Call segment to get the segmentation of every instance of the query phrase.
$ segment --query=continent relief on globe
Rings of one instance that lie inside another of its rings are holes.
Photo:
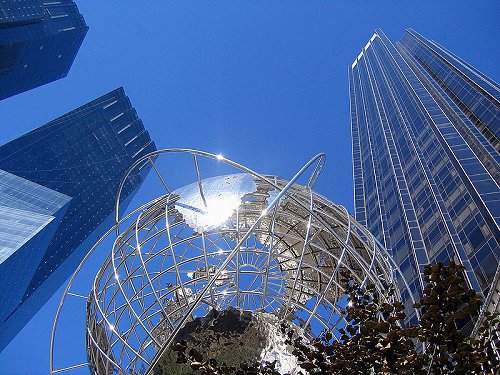
[[[171,348],[181,343],[186,347],[184,351],[187,355],[193,348],[200,356],[200,360],[216,359],[218,364],[224,363],[229,366],[239,367],[240,363],[271,362],[276,361],[276,367],[282,373],[294,373],[298,366],[296,357],[292,355],[293,346],[285,344],[286,336],[280,329],[280,319],[274,315],[264,312],[243,311],[230,307],[223,311],[211,310],[207,316],[189,321],[179,332],[174,342],[161,359],[153,371],[155,375],[184,374],[193,374],[193,370],[189,363],[177,363],[179,353]]]

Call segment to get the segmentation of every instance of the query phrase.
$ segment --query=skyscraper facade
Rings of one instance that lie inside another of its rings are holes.
[[[112,223],[117,191],[122,177],[127,169],[137,158],[156,149],[155,145],[123,90],[119,88],[72,111],[0,147],[0,220],[2,224],[0,231],[0,291],[7,293],[13,302],[10,306],[0,306],[0,350],[4,348],[75,269],[88,250]],[[145,163],[139,171],[128,180],[124,188],[123,202],[126,206],[139,187],[151,167]]]
[[[13,311],[23,296],[47,248],[69,205],[71,198],[58,192],[4,171],[0,170],[0,286],[0,299],[2,303],[0,307],[0,320],[4,321]]]
[[[423,267],[429,263],[455,261],[464,265],[469,286],[486,296],[490,290],[500,259],[500,234],[499,230],[500,200],[499,142],[500,108],[498,85],[446,49],[408,29],[403,39],[395,45],[378,28],[349,68],[355,209],[356,219],[366,226],[393,254],[412,290],[418,297],[424,288]],[[411,301],[406,300],[407,311],[411,312]]]
[[[47,2],[40,0],[0,0],[0,100],[64,77],[68,74],[70,68],[87,32],[88,28],[75,3],[70,0],[62,0]]]

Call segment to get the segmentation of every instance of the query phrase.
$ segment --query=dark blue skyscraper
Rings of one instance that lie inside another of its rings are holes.
[[[48,2],[40,0],[0,0],[0,100],[53,81],[66,76],[84,39],[88,29],[83,18],[74,2],[70,0],[61,0]]]
[[[2,303],[0,307],[0,349],[1,351],[75,269],[88,250],[113,222],[113,212],[118,186],[127,168],[139,157],[156,149],[154,144],[121,87],[75,110],[0,147],[0,290],[13,302],[9,305]],[[145,164],[125,185],[125,206],[137,190],[149,170],[149,165]]]
[[[414,292],[420,294],[424,286],[423,267],[429,263],[454,260],[464,265],[469,285],[487,296],[500,260],[500,234],[499,230],[500,200],[499,142],[500,110],[498,85],[438,44],[424,38],[412,30],[408,30],[400,43],[393,45],[381,30],[377,30],[349,69],[356,219],[367,226],[393,254]],[[407,300],[408,311],[412,304]]]

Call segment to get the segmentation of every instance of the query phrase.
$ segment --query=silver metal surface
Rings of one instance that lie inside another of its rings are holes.
[[[86,347],[89,365],[94,374],[136,374],[155,365],[187,321],[205,316],[213,309],[222,310],[231,307],[243,310],[270,313],[299,327],[310,337],[316,336],[324,329],[333,329],[334,336],[345,323],[343,312],[346,302],[340,275],[344,271],[360,284],[373,283],[381,300],[388,300],[387,287],[398,278],[404,281],[394,262],[372,235],[352,218],[345,209],[314,192],[312,188],[323,166],[324,155],[320,154],[312,159],[289,181],[273,176],[265,176],[219,156],[198,151],[169,149],[149,154],[134,164],[122,181],[122,188],[130,175],[145,162],[152,164],[165,193],[119,220],[120,208],[117,204],[115,225],[104,237],[115,231],[116,237],[111,252],[98,272],[88,295],[86,307]],[[169,190],[169,176],[162,175],[158,167],[171,153],[192,156],[197,180],[183,187]],[[76,365],[56,366],[54,359],[57,323],[66,299],[82,295],[71,291],[73,282],[88,256],[73,275],[61,301],[54,324],[51,343],[51,374],[70,371],[88,360],[84,358]],[[238,173],[201,179],[199,158],[207,158],[235,167]],[[296,182],[309,168],[312,172],[305,187]],[[89,256],[98,246],[102,239],[90,251]]]

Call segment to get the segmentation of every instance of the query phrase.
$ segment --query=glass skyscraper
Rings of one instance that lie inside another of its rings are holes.
[[[47,1],[37,0],[0,0],[0,100],[64,77],[68,74],[70,68],[87,32],[88,28],[83,18],[74,2],[70,0]]]
[[[378,28],[349,68],[355,209],[356,219],[366,226],[393,254],[414,293],[421,295],[424,286],[423,269],[426,264],[454,260],[464,265],[469,285],[486,296],[490,290],[500,259],[500,234],[498,225],[500,212],[499,161],[500,92],[497,84],[446,49],[411,30],[407,30],[402,40],[394,45]],[[407,311],[411,312],[411,301],[406,300]]]
[[[15,309],[17,305],[22,298],[44,254],[69,205],[71,198],[58,192],[4,171],[0,170],[0,286],[0,299],[2,303],[0,307],[0,321],[4,321]]]
[[[127,169],[137,158],[156,149],[155,145],[123,90],[119,88],[72,111],[0,147],[0,299],[0,351],[4,348],[76,268],[86,253],[97,240],[114,222],[114,210],[117,190],[122,177]],[[124,188],[124,206],[128,203],[139,187],[149,170],[149,164],[144,164],[138,173],[128,180]]]

